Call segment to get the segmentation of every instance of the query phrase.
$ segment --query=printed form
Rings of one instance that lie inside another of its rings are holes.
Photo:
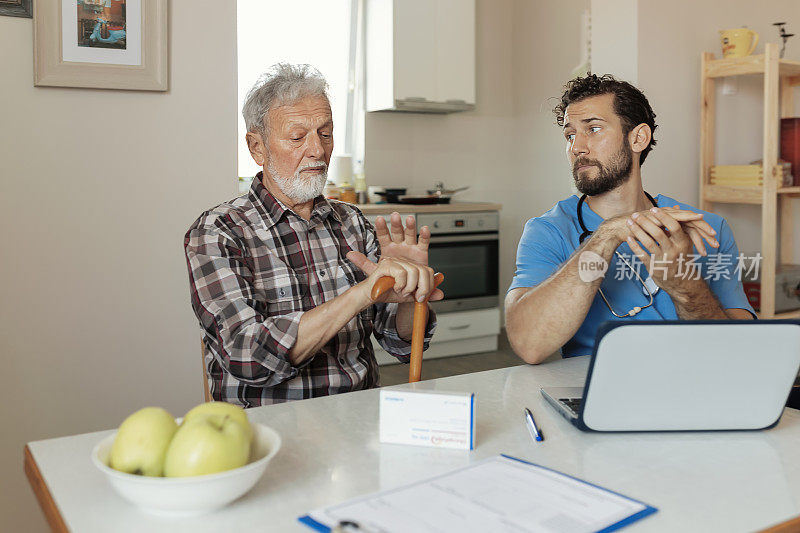
[[[355,522],[365,531],[386,532],[416,531],[423,532],[461,531],[468,532],[504,531],[535,532],[593,532],[616,529],[656,511],[653,507],[549,469],[506,456],[496,456],[456,471],[395,489],[366,496],[313,512],[299,520],[312,528],[324,531],[346,521]]]

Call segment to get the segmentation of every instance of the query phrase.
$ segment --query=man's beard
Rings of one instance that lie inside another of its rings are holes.
[[[620,149],[612,158],[607,167],[595,159],[579,158],[574,162],[572,171],[575,184],[579,192],[588,196],[596,196],[610,191],[625,183],[630,177],[632,166],[632,150],[624,142]],[[586,165],[595,165],[600,173],[595,177],[589,177],[587,172],[581,177],[578,173],[578,167]]]
[[[285,195],[296,202],[301,203],[312,200],[322,194],[327,180],[327,164],[323,161],[311,163],[307,163],[298,168],[294,175],[288,178],[279,175],[270,159],[267,167],[267,171],[270,177]],[[322,166],[322,172],[306,177],[301,175],[303,170],[309,168],[316,168]]]

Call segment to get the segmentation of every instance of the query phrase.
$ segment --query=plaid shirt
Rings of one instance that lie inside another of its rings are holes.
[[[379,246],[372,226],[356,207],[344,203],[317,198],[309,222],[294,213],[270,194],[263,185],[258,173],[248,194],[204,212],[187,232],[184,243],[190,278],[192,306],[201,326],[206,349],[205,363],[211,382],[211,394],[214,399],[249,407],[371,388],[379,386],[379,373],[370,338],[372,332],[385,350],[403,362],[409,361],[410,343],[398,337],[395,325],[398,304],[374,304],[358,314],[313,357],[296,366],[289,361],[288,353],[295,344],[299,324],[304,312],[332,299],[367,277],[344,256],[351,250],[361,251],[374,262],[379,258]],[[435,315],[431,311],[424,344],[427,349],[435,323]]]

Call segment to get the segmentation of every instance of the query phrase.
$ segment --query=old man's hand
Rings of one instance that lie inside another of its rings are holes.
[[[434,288],[434,271],[430,267],[401,258],[383,257],[377,264],[372,262],[362,254],[358,252],[351,251],[346,255],[349,259],[370,277],[356,286],[363,292],[363,299],[366,304],[390,302],[405,302],[424,301],[430,293],[430,300],[441,300],[444,296],[442,291]],[[392,277],[395,281],[392,291],[386,293],[375,301],[371,299],[372,288],[377,281],[384,276]]]
[[[395,212],[391,214],[389,226],[383,217],[377,217],[375,225],[376,235],[380,248],[380,258],[399,258],[408,260],[421,265],[428,265],[428,250],[431,234],[430,229],[424,225],[420,230],[418,239],[415,217],[410,214],[406,219],[404,228],[399,214]]]

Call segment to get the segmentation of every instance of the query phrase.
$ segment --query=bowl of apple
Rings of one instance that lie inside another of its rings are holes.
[[[181,419],[175,419],[166,410],[156,407],[144,408],[127,417],[117,431],[100,441],[92,450],[92,461],[122,497],[143,510],[154,514],[186,516],[207,513],[225,506],[248,492],[258,481],[282,444],[277,432],[262,424],[249,422],[243,408],[223,402],[208,402],[192,409]]]

